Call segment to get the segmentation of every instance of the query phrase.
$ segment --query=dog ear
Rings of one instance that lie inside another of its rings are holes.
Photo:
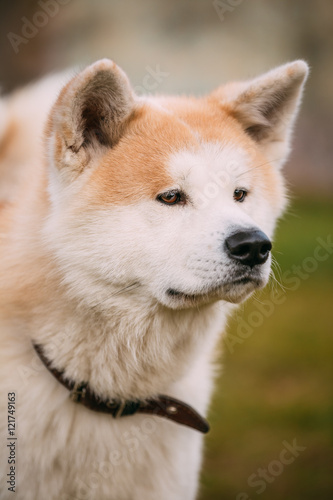
[[[134,110],[134,96],[129,82],[123,71],[114,63],[106,58],[93,64],[73,78],[62,90],[50,114],[47,129],[48,142],[51,147],[53,155],[53,161],[58,169],[66,169],[71,171],[71,176],[81,172],[94,156],[104,149],[115,145],[122,135],[126,121]]]
[[[289,151],[292,127],[296,117],[301,98],[303,86],[308,73],[308,66],[302,59],[279,67],[251,81],[227,85],[224,89],[222,88],[225,107],[229,113],[239,121],[248,135],[252,136],[269,160],[273,161],[280,165],[286,160]]]

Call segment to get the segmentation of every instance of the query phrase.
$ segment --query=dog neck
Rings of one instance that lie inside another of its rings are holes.
[[[92,392],[87,382],[76,382],[65,378],[63,372],[57,370],[52,367],[52,362],[46,358],[40,346],[33,344],[34,348],[40,359],[44,365],[59,383],[63,385],[69,391],[70,399],[75,403],[79,403],[93,411],[108,414],[115,418],[119,418],[133,415],[139,413],[149,414],[169,419],[179,424],[187,426],[204,433],[209,432],[209,424],[195,409],[179,400],[168,396],[160,395],[152,399],[140,401],[138,399],[134,400],[125,400],[108,399],[104,400]]]
[[[200,310],[187,310],[173,311],[155,304],[142,305],[142,298],[138,300],[131,295],[116,298],[113,306],[105,313],[78,303],[58,291],[58,299],[39,307],[39,313],[30,323],[31,338],[36,344],[41,345],[47,358],[52,360],[52,366],[63,372],[65,377],[71,380],[89,381],[89,386],[93,392],[103,398],[132,399],[145,399],[160,394],[169,394],[172,387],[185,376],[189,368],[194,366],[198,359],[209,352],[221,328],[221,310],[217,304],[204,307]],[[211,333],[212,323],[217,325]]]

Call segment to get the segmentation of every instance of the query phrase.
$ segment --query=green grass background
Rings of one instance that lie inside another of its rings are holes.
[[[299,287],[289,287],[283,283],[283,272],[291,271],[294,264],[304,267],[318,245],[316,238],[321,237],[326,240],[328,235],[333,235],[333,202],[306,201],[301,199],[292,204],[286,216],[280,223],[276,234],[273,253],[280,266],[280,280],[284,288],[285,300],[283,304],[275,305],[273,313],[265,318],[249,337],[229,348],[226,339],[222,340],[223,352],[219,361],[223,368],[219,376],[209,418],[212,429],[207,437],[200,500],[242,499],[241,492],[247,493],[249,499],[278,500],[333,500],[333,296],[332,292],[333,272],[333,254],[326,260],[318,263],[317,269],[309,273],[307,279],[299,279]],[[247,483],[249,476],[278,458],[285,440],[291,444],[295,438],[298,445],[306,447],[292,463],[284,466],[283,471],[267,484],[266,490],[261,494]],[[230,321],[228,331],[229,340],[237,334],[237,326],[240,318],[247,319],[252,311],[257,311],[261,301],[268,300],[273,289],[281,289],[280,285],[269,285],[266,289],[240,308]]]

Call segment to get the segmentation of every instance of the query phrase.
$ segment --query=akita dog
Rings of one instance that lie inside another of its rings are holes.
[[[288,156],[291,132],[308,69],[306,62],[298,61],[281,66],[254,80],[224,85],[205,97],[136,97],[124,72],[109,60],[100,60],[72,78],[59,90],[66,77],[51,77],[2,101],[1,136],[1,172],[6,190],[2,190],[0,275],[1,279],[0,352],[1,499],[32,500],[190,500],[196,498],[203,437],[208,428],[205,418],[212,390],[214,351],[230,310],[268,282],[271,261],[270,250],[275,223],[286,205],[286,195],[280,168]],[[43,154],[38,150],[44,120]]]

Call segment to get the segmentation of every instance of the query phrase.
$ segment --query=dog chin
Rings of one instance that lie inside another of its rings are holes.
[[[223,299],[224,300],[231,303],[237,304],[241,303],[247,299],[256,289],[260,288],[262,288],[252,283],[250,283],[246,285],[241,287],[238,285],[234,287],[230,287],[230,289],[226,290],[224,294]]]
[[[170,287],[166,292],[161,302],[168,307],[174,309],[179,309],[195,307],[222,300],[232,303],[237,304],[242,302],[246,299],[256,290],[262,288],[266,285],[267,281],[263,278],[257,279],[245,278],[222,284],[217,287],[212,288],[205,291],[199,291],[195,293],[187,293]]]

